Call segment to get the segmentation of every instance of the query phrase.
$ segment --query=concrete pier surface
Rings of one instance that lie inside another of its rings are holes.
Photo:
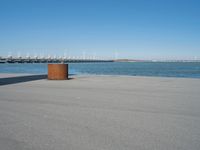
[[[110,76],[73,76],[71,80],[59,81],[48,81],[45,76],[33,75],[28,77],[22,75],[0,74],[0,149],[5,150],[200,150],[200,79],[168,78],[146,77]]]

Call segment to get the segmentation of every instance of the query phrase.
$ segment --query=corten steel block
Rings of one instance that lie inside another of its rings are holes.
[[[68,64],[48,64],[48,79],[51,80],[64,80],[68,79]]]

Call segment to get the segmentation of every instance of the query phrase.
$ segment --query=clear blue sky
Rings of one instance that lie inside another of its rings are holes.
[[[200,58],[200,0],[0,0],[0,55],[8,55],[8,53],[16,54],[20,52],[22,54],[52,54],[61,55],[65,53],[72,55],[82,55],[84,50],[87,54],[93,54],[105,56],[113,56],[116,51],[120,58],[136,58],[140,59],[157,58],[176,58],[180,59],[197,57]]]

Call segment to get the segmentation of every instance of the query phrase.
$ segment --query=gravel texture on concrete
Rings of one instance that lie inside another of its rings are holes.
[[[50,81],[40,77],[36,78],[23,76],[23,78],[17,78],[20,76],[2,74],[0,77],[0,83],[2,83],[0,87],[0,149],[5,150],[200,150],[200,79],[168,78],[146,77],[110,76],[73,76],[70,80],[60,81]]]

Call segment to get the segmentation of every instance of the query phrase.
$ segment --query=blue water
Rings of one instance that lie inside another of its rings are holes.
[[[126,62],[116,62],[112,63],[70,63],[69,66],[69,73],[71,74],[75,74],[82,75],[80,74],[111,75],[122,75],[141,76],[149,76],[170,77],[179,77],[196,78],[200,78],[200,62],[136,62],[132,63]],[[40,74],[47,73],[47,64],[0,64],[0,73],[27,73]]]

